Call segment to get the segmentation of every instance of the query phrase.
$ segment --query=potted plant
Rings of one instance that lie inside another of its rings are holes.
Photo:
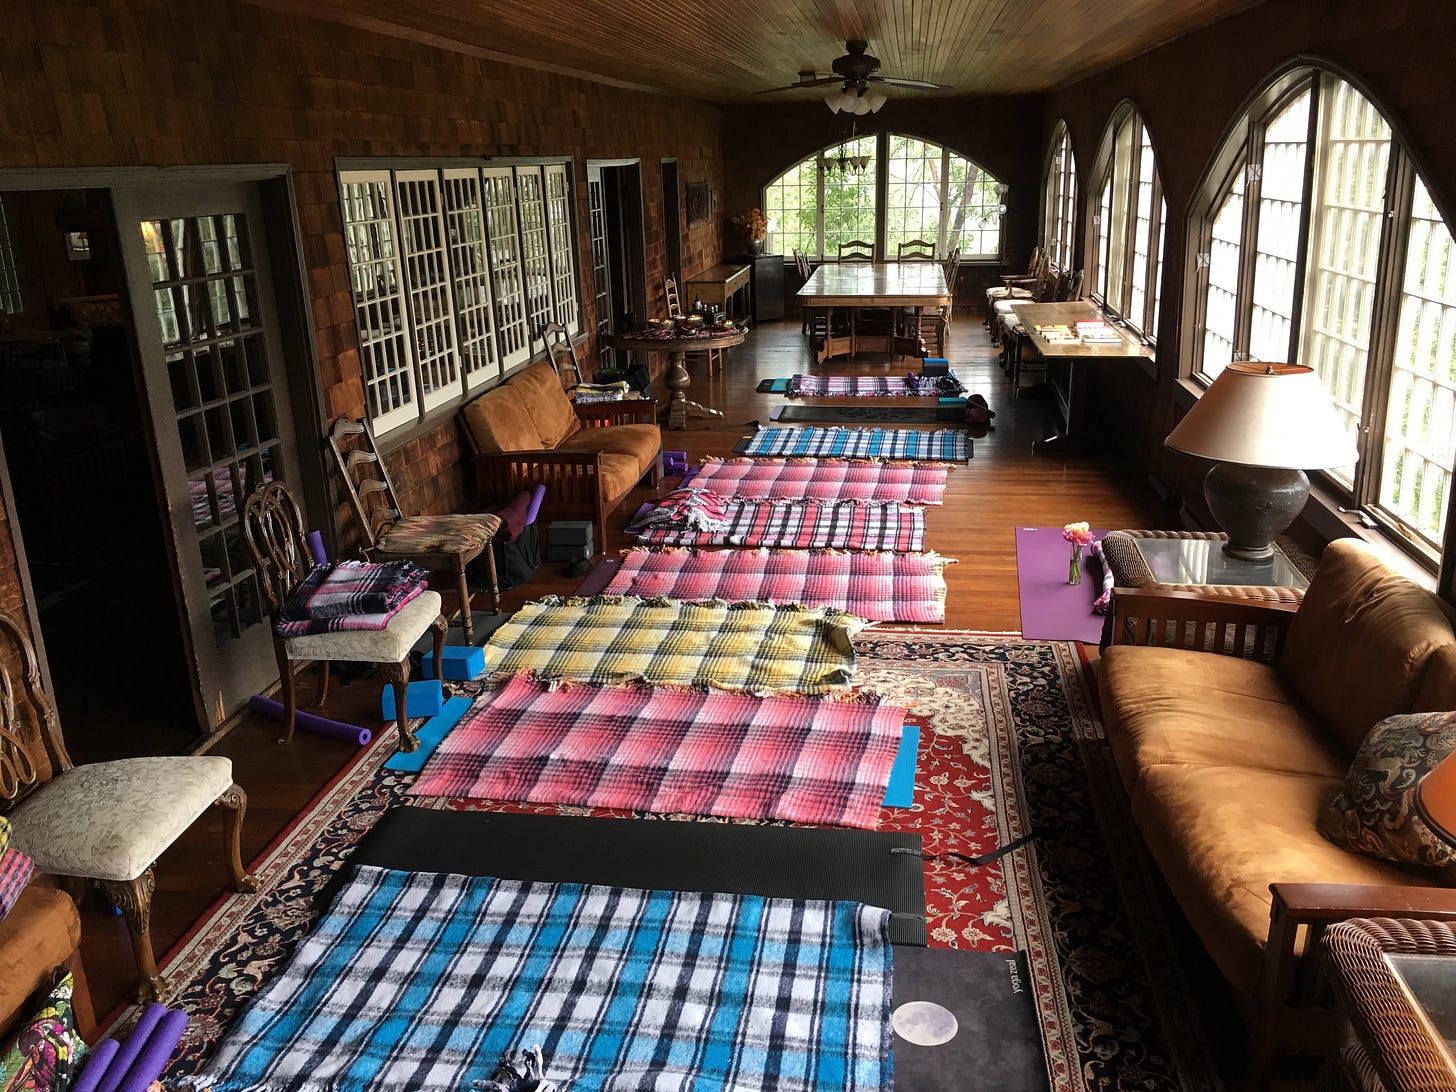
[[[732,222],[744,236],[752,253],[763,253],[764,242],[769,229],[769,222],[760,209],[755,207],[732,218]]]

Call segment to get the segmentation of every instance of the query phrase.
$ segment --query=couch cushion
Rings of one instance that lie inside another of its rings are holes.
[[[1419,688],[1412,703],[1411,712],[1431,712],[1456,710],[1456,643],[1436,648],[1429,659]]]
[[[543,361],[532,365],[511,378],[506,384],[506,388],[514,388],[522,400],[543,447],[549,450],[558,447],[581,428],[581,423],[555,371],[549,363]]]
[[[1319,829],[1331,842],[1347,849],[1400,863],[1440,867],[1456,864],[1456,851],[1431,830],[1416,809],[1415,788],[1431,770],[1456,749],[1456,712],[1397,714],[1372,727],[1358,751],[1341,790],[1320,817]]]
[[[1433,885],[1439,882],[1432,871],[1393,865],[1338,848],[1319,836],[1315,819],[1342,785],[1339,779],[1261,771],[1247,767],[1168,764],[1145,769],[1132,801],[1134,817],[1165,879],[1203,943],[1231,984],[1249,998],[1257,997],[1272,900],[1268,885],[1275,882]]]
[[[468,403],[462,411],[462,419],[471,436],[477,451],[492,454],[510,451],[524,451],[541,450],[543,446],[539,433],[532,420],[522,391],[509,383],[491,390]]]
[[[1350,754],[1356,750],[1370,727],[1392,714],[1411,711],[1432,652],[1456,641],[1450,622],[1431,594],[1389,568],[1367,545],[1354,539],[1340,539],[1328,545],[1291,626],[1279,666],[1287,678],[1318,715],[1329,724]]]
[[[1099,689],[1108,739],[1125,783],[1132,792],[1142,769],[1163,763],[1177,762],[1249,767],[1336,778],[1343,777],[1348,761],[1311,712],[1272,667],[1232,657],[1167,648],[1115,645],[1105,651],[1098,668]]]
[[[634,487],[643,475],[634,456],[609,453],[603,453],[601,457],[601,494],[608,500],[614,500]]]
[[[37,877],[25,887],[11,912],[0,924],[0,1027],[11,1026],[30,997],[75,950],[80,940],[80,920],[72,899],[47,880]]]
[[[631,456],[636,462],[639,477],[654,465],[661,447],[661,430],[654,424],[624,424],[583,429],[561,444],[562,449],[591,450],[614,454]]]

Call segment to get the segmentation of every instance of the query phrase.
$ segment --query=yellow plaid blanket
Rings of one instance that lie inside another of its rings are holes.
[[[854,671],[853,637],[868,624],[864,619],[837,610],[762,603],[693,602],[626,596],[551,597],[529,602],[491,636],[485,647],[487,666],[498,674],[534,673],[544,678],[567,678],[605,685],[639,679],[653,684],[702,685],[731,690],[794,692],[811,695],[848,686]]]

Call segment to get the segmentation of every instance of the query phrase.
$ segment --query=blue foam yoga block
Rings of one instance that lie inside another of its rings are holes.
[[[443,705],[443,694],[441,682],[437,680],[409,682],[407,690],[406,709],[408,717],[430,717],[439,713]],[[394,689],[392,685],[386,684],[383,689],[381,699],[382,720],[395,720],[396,712]]]
[[[447,680],[456,681],[466,681],[476,678],[485,671],[485,657],[483,648],[466,645],[448,645],[443,648],[442,659],[442,677]],[[433,649],[422,656],[422,671],[426,680],[435,678],[433,663]]]

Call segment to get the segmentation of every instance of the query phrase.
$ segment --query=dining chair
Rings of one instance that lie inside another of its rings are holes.
[[[389,475],[365,421],[340,418],[331,426],[329,439],[355,516],[362,530],[364,554],[372,561],[409,560],[431,573],[451,573],[455,579],[465,643],[474,642],[473,614],[466,567],[484,553],[494,614],[501,612],[501,602],[492,541],[501,524],[499,518],[491,513],[403,515]]]
[[[983,324],[990,330],[994,321],[994,304],[999,301],[1020,298],[1029,298],[1031,290],[1043,268],[1043,259],[1048,257],[1041,247],[1034,247],[1031,253],[1026,273],[1017,275],[1005,274],[1001,275],[1001,284],[986,289],[985,296],[986,300]]]
[[[858,240],[842,243],[838,246],[838,257],[841,262],[874,262],[874,247],[873,243]]]
[[[299,507],[284,483],[275,481],[261,486],[248,497],[243,508],[243,539],[259,581],[272,626],[273,642],[284,698],[284,721],[279,743],[290,743],[295,725],[297,701],[293,664],[312,660],[320,665],[321,693],[328,662],[358,662],[375,664],[393,689],[400,751],[415,751],[419,743],[410,728],[406,707],[410,652],[421,637],[433,629],[434,664],[440,664],[448,625],[440,612],[441,598],[437,591],[425,590],[391,616],[384,630],[353,630],[284,637],[277,632],[281,610],[314,565]]]
[[[55,708],[44,690],[34,647],[17,617],[0,609],[0,804],[7,806],[13,847],[33,858],[37,871],[78,881],[66,886],[79,895],[81,880],[95,880],[122,914],[131,938],[139,979],[137,998],[143,1002],[167,998],[172,987],[157,969],[149,928],[157,859],[211,806],[222,811],[225,864],[237,892],[256,892],[256,881],[243,869],[240,836],[247,800],[244,790],[234,782],[231,759],[215,755],[141,757],[74,766],[67,752]]]
[[[690,350],[683,353],[685,360],[691,357],[706,360],[708,374],[711,375],[722,370],[723,350],[719,348],[706,347],[700,350]],[[680,307],[680,298],[679,289],[675,278],[667,275],[664,279],[664,289],[668,304],[669,317],[681,317],[683,313]]]
[[[897,258],[901,261],[935,261],[935,243],[920,239],[915,239],[897,244]]]
[[[827,335],[827,312],[817,308],[801,306],[801,334],[817,340]],[[792,255],[802,284],[807,283],[815,269],[807,254],[795,248]]]

